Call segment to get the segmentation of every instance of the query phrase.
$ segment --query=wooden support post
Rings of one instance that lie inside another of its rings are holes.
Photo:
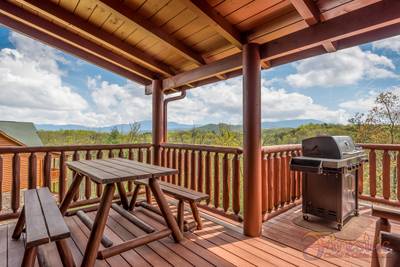
[[[153,80],[152,85],[152,138],[154,147],[153,160],[153,164],[158,165],[161,163],[160,146],[164,141],[164,134],[163,111],[163,104],[164,106],[162,87],[162,80]]]
[[[244,187],[244,225],[243,229],[245,235],[255,237],[261,235],[262,218],[261,191],[261,100],[261,71],[259,45],[251,43],[243,45],[243,137],[243,165]]]

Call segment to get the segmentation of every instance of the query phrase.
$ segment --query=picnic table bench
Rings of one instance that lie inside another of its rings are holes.
[[[57,205],[55,200],[47,187],[45,188],[25,190],[24,195],[24,206],[16,225],[12,237],[15,240],[19,239],[25,228],[26,235],[25,250],[22,263],[22,266],[33,266],[37,256],[37,250],[38,246],[55,241],[63,264],[65,266],[75,266],[72,255],[65,239],[70,237],[70,232]]]

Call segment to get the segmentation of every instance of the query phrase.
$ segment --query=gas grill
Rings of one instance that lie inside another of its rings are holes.
[[[302,187],[302,205],[303,217],[306,221],[310,219],[309,215],[314,215],[328,220],[337,222],[337,227],[340,231],[345,222],[347,222],[351,215],[358,216],[358,170],[362,163],[367,160],[366,154],[360,149],[355,146],[351,138],[347,136],[320,136],[309,138],[302,141],[302,156],[292,158],[290,164],[291,170],[303,172]]]

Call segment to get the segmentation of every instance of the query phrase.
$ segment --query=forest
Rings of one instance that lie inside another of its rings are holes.
[[[297,128],[264,129],[262,132],[262,146],[282,144],[291,144],[300,143],[302,139],[309,137],[320,135],[350,135],[356,143],[398,143],[400,139],[400,101],[399,96],[392,92],[388,91],[380,94],[376,97],[375,104],[367,113],[357,113],[351,118],[346,125],[324,123],[303,125]],[[115,128],[110,132],[102,132],[78,130],[39,131],[39,135],[45,145],[97,144],[140,143],[151,143],[151,133],[140,131],[140,123],[131,123],[129,132],[124,133]],[[168,142],[173,143],[202,144],[225,146],[232,146],[241,147],[243,138],[241,130],[228,124],[221,123],[214,127],[202,126],[183,131],[168,131]]]

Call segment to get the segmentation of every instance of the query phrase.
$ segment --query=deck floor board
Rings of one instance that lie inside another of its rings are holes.
[[[296,225],[291,221],[302,211],[299,206],[263,223],[263,235],[258,238],[250,238],[243,235],[237,224],[231,224],[226,220],[222,221],[217,218],[211,218],[209,212],[202,213],[203,230],[185,233],[185,240],[177,245],[170,236],[104,260],[96,260],[96,266],[113,266],[117,267],[130,266],[289,266],[370,266],[372,240],[374,232],[376,218],[372,217],[368,208],[362,208],[360,216],[371,222],[364,231],[363,236],[354,241],[346,241],[335,239],[330,235],[311,239],[306,238],[311,231]],[[13,266],[19,266],[24,252],[24,240],[14,241],[9,239],[15,225],[0,225],[0,267]],[[116,212],[111,209],[105,232],[105,235],[116,244],[143,235],[144,231],[132,224]],[[64,218],[71,231],[71,236],[68,240],[75,262],[80,265],[87,242],[89,231],[76,216]],[[165,227],[159,217],[139,208],[134,211],[135,215],[157,229]],[[40,253],[44,255],[53,255],[51,261],[47,262],[50,266],[57,266],[60,262],[58,258],[53,258],[57,253],[54,243],[40,247]],[[350,255],[349,247],[363,249],[359,255]],[[400,224],[392,223],[392,232],[400,232]],[[184,215],[187,220],[191,220],[191,213],[187,210]],[[94,218],[96,212],[89,212],[89,217]],[[173,212],[176,213],[176,208],[172,207]]]

